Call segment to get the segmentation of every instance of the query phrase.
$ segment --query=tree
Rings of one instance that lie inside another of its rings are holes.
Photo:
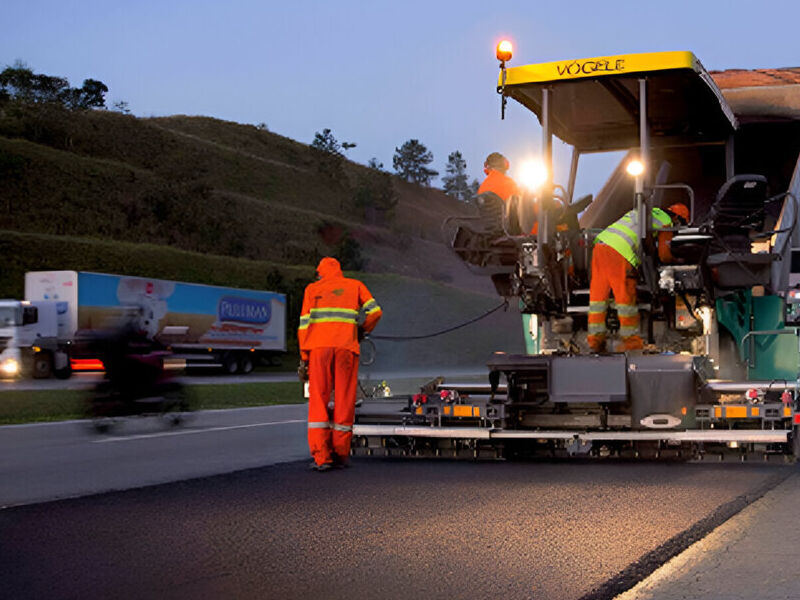
[[[325,128],[322,133],[316,131],[314,139],[311,144],[311,147],[327,153],[341,156],[341,146],[329,128]]]
[[[393,211],[399,200],[394,188],[392,177],[389,173],[376,169],[372,169],[358,177],[358,183],[354,195],[355,205],[363,210],[365,220],[371,224],[384,224],[393,217]]]
[[[332,133],[330,128],[326,128],[321,132],[316,132],[311,147],[322,152],[340,157],[344,156],[343,152],[355,147],[358,144],[350,142],[342,142],[341,145]]]
[[[131,114],[128,102],[123,100],[113,102],[113,109],[116,111],[126,115]]]
[[[371,169],[379,171],[383,171],[384,167],[383,163],[379,161],[375,156],[368,160],[367,166]]]
[[[81,88],[71,88],[68,81],[64,78],[35,73],[23,63],[18,61],[14,66],[6,67],[0,74],[0,100],[6,101],[13,100],[25,103],[40,104],[56,104],[68,109],[85,109],[105,106],[104,94],[108,92],[107,86],[103,82],[93,79],[86,79]]]
[[[74,89],[73,96],[74,99],[72,108],[82,109],[95,108],[101,108],[105,107],[105,101],[104,96],[109,91],[107,86],[103,82],[93,79],[84,80],[82,88],[78,89]]]
[[[445,193],[454,198],[461,201],[469,201],[471,198],[466,169],[466,163],[460,151],[455,151],[449,154],[446,169],[447,174],[442,179]]]
[[[466,200],[470,202],[474,202],[477,196],[479,187],[480,187],[480,183],[477,179],[473,179],[473,181],[469,184],[467,192],[468,192],[468,196]]]
[[[425,185],[429,185],[432,179],[439,173],[425,166],[429,164],[433,161],[433,154],[421,143],[416,139],[410,139],[399,148],[395,148],[395,154],[393,158],[393,167],[398,175],[407,181]]]

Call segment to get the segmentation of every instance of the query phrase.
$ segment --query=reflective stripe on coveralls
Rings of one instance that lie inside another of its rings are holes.
[[[368,316],[372,315],[381,310],[376,301],[372,298],[365,303],[362,308],[366,311],[366,315]]]
[[[640,245],[638,234],[638,211],[632,209],[621,218],[601,232],[596,238],[595,243],[603,243],[613,248],[635,267],[639,265],[638,253]],[[672,222],[670,217],[661,209],[653,208],[651,226],[654,231],[671,226]]]
[[[590,304],[588,318],[588,344],[594,350],[599,350],[605,340],[606,332],[606,315],[610,292],[614,294],[620,325],[619,333],[625,343],[625,349],[636,349],[644,346],[639,334],[639,316],[636,295],[636,275],[630,272],[630,266],[637,267],[640,262],[638,254],[640,246],[638,234],[638,211],[632,210],[599,234],[596,239],[592,259],[590,289]],[[661,209],[653,208],[651,226],[654,232],[672,225],[672,221],[668,214]]]
[[[639,317],[636,299],[636,278],[631,276],[631,265],[622,255],[610,246],[599,242],[594,246],[592,260],[592,275],[590,283],[590,310],[588,316],[588,333],[587,342],[593,350],[598,351],[604,342],[606,334],[606,311],[609,301],[609,295],[613,292],[620,322],[620,335],[624,340],[626,349],[634,349],[642,347],[642,340],[638,334],[639,326]]]
[[[358,356],[349,350],[337,348],[315,348],[310,352],[309,367],[309,415],[308,436],[309,448],[316,464],[331,463],[335,458],[341,462],[345,462],[349,455],[355,411],[358,365]],[[334,406],[331,412],[328,406],[333,392]]]
[[[349,456],[356,401],[359,345],[358,334],[358,318],[360,309],[367,313],[362,327],[365,332],[371,332],[383,313],[363,282],[343,276],[339,262],[327,256],[321,260],[317,268],[320,279],[305,288],[298,331],[298,339],[302,360],[308,360],[309,394],[308,440],[311,453],[318,466],[337,459],[344,463]],[[334,397],[332,412],[328,408],[332,392]]]

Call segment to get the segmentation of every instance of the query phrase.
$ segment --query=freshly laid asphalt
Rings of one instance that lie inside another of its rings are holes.
[[[800,533],[795,514],[800,484],[800,468],[780,463],[660,463],[611,461],[497,462],[358,458],[351,469],[321,474],[307,470],[303,405],[201,412],[190,425],[171,431],[145,421],[133,421],[113,436],[92,436],[79,422],[0,427],[0,508],[0,587],[2,598],[302,598],[321,596],[328,598],[539,598],[596,600],[765,599],[800,598],[800,582],[794,573],[794,541]]]
[[[757,501],[750,505],[654,572],[651,576],[627,592],[617,596],[617,600],[752,600],[795,600],[800,597],[800,579],[796,564],[796,548],[800,533],[800,524],[796,516],[800,492],[800,476],[795,469],[792,475]]]
[[[632,575],[641,578],[706,531],[696,529],[699,521],[711,527],[796,473],[793,466],[768,464],[690,464],[627,462],[470,462],[361,458],[349,469],[320,474],[309,471],[305,460],[194,480],[0,510],[0,570],[3,574],[3,594],[10,598],[348,598],[610,598],[625,589],[619,582]]]

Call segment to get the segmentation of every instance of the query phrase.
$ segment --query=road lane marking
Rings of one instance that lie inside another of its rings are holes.
[[[217,427],[212,427],[201,429],[183,430],[146,434],[141,434],[126,436],[116,436],[93,440],[93,443],[103,443],[145,439],[173,436],[232,430],[286,424],[307,423],[305,418],[300,420],[292,420],[257,423],[233,426]]]

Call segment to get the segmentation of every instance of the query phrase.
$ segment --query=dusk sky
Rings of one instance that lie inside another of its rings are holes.
[[[347,157],[364,164],[374,156],[391,171],[394,149],[410,138],[417,138],[434,153],[433,168],[444,174],[448,153],[459,149],[466,159],[470,178],[482,179],[482,161],[489,151],[503,151],[514,165],[540,152],[540,130],[535,117],[512,100],[505,121],[501,121],[495,86],[498,70],[493,47],[504,36],[516,44],[512,65],[625,53],[692,50],[708,70],[800,66],[799,0],[587,1],[525,1],[349,0],[327,1],[218,0],[50,1],[6,2],[0,47],[0,67],[21,60],[36,72],[67,77],[74,87],[87,78],[99,79],[108,85],[107,105],[124,100],[136,116],[204,115],[242,123],[266,123],[270,131],[310,144],[316,132],[329,127],[338,140],[358,143]],[[608,173],[610,158],[594,157],[579,180],[577,193],[596,192]],[[563,182],[566,168],[556,168],[556,182]]]

